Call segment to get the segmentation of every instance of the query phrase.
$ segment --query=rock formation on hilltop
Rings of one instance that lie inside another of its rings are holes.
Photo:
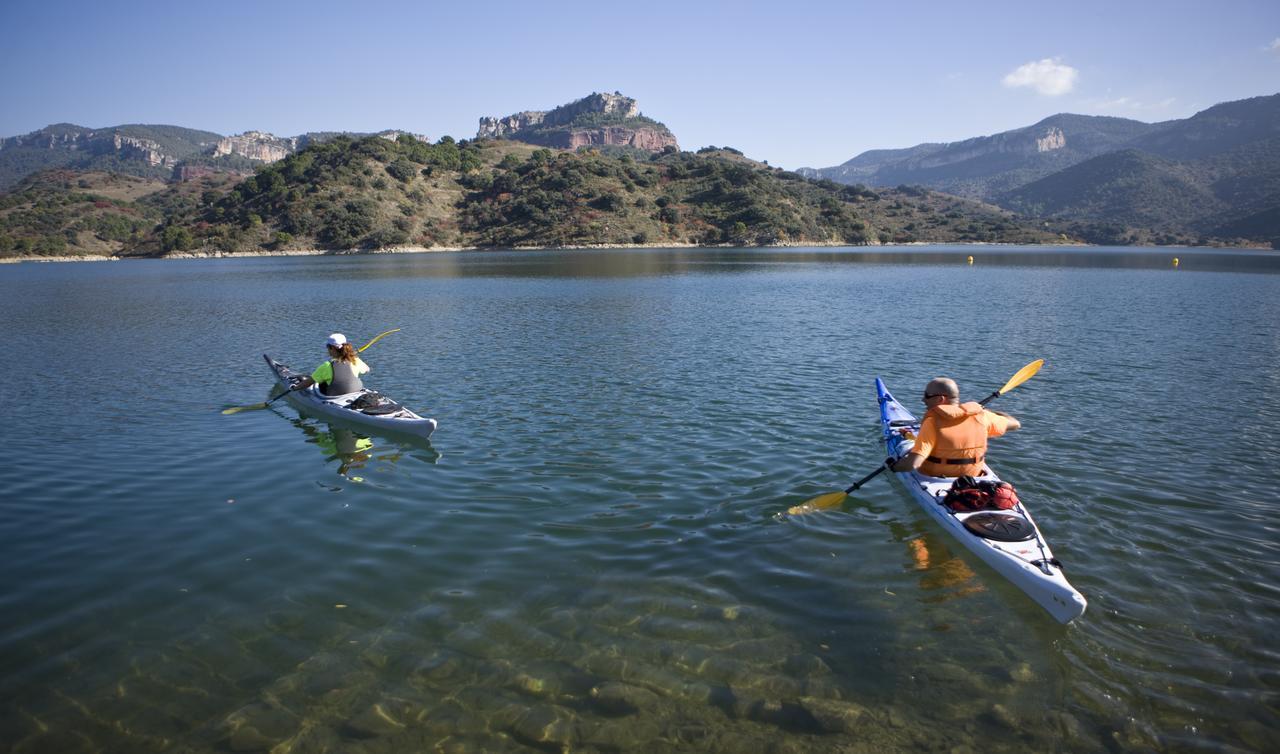
[[[500,118],[481,117],[477,138],[505,138],[543,146],[570,149],[586,146],[627,146],[658,153],[668,146],[679,147],[676,138],[664,124],[642,116],[635,100],[615,92],[614,94],[594,93],[584,98],[548,111],[524,111]]]
[[[213,150],[213,157],[236,154],[250,159],[267,163],[272,163],[283,159],[298,149],[298,139],[277,137],[271,134],[257,131],[248,131],[240,135],[227,137],[218,141]]]

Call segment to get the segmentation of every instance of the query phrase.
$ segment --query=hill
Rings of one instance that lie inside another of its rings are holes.
[[[156,255],[175,252],[234,253],[314,249],[337,251],[415,247],[504,247],[645,244],[858,244],[973,241],[1023,243],[1062,242],[1063,237],[1018,220],[1000,208],[907,186],[881,191],[814,180],[749,160],[729,148],[707,148],[696,154],[669,149],[642,159],[592,150],[557,151],[502,139],[456,143],[447,136],[433,145],[403,134],[398,140],[341,137],[310,146],[233,185],[216,185],[211,176],[199,191],[182,183],[156,190],[119,209],[154,225],[148,230],[132,226],[120,253]],[[54,223],[3,226],[0,254],[31,254],[46,250],[50,234],[64,236],[61,253],[86,253],[65,234],[83,222],[94,184],[82,190],[76,177],[64,175],[41,184],[46,193],[16,192],[29,205],[69,207]]]
[[[972,198],[990,200],[1003,193],[1095,156],[1117,149],[1139,136],[1157,132],[1164,127],[1121,118],[1059,114],[1024,128],[947,144],[923,144],[905,149],[865,152],[839,166],[821,169],[800,169],[803,174],[848,183],[859,182],[874,186],[913,184]]]
[[[1108,221],[1162,231],[1193,225],[1197,218],[1221,211],[1222,205],[1200,181],[1194,171],[1180,163],[1128,149],[1096,157],[1041,179],[1000,197],[1001,204],[1028,215],[1076,220],[1094,220],[1105,215]]]
[[[71,124],[56,124],[25,135],[0,139],[0,191],[9,189],[34,172],[62,168],[80,171],[104,171],[141,177],[166,178],[172,175],[175,166],[185,159],[202,155],[210,150],[222,137],[216,133],[163,125],[125,125],[102,129],[91,129]]]
[[[808,173],[848,182],[854,178],[872,185],[892,185],[903,180],[993,202],[1009,209],[1059,223],[1088,239],[1111,242],[1248,243],[1280,243],[1280,225],[1273,221],[1280,212],[1280,94],[1219,104],[1185,119],[1152,124],[1113,118],[1059,115],[1027,128],[946,145],[926,144],[903,150],[880,150],[860,155],[841,166]]]
[[[167,178],[187,180],[219,172],[251,175],[258,165],[279,160],[309,144],[322,142],[340,135],[333,132],[313,132],[294,137],[279,137],[255,130],[227,138],[217,133],[163,125],[124,125],[101,129],[91,129],[71,124],[56,124],[25,135],[0,139],[0,191],[9,190],[29,175],[46,170],[67,169],[82,172],[105,172],[149,178]],[[390,129],[376,135],[393,139],[406,132]],[[368,134],[346,134],[354,138]]]
[[[192,211],[202,201],[211,201],[225,192],[236,179],[227,175],[208,176],[195,181],[173,184],[156,179],[113,173],[54,170],[35,174],[23,180],[14,191],[0,196],[0,257],[101,255],[108,256],[143,254],[156,245],[157,230],[168,214]]]

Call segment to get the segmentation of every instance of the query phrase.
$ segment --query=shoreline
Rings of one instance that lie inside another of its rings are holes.
[[[434,247],[410,246],[368,250],[360,249],[335,250],[317,249],[265,250],[232,253],[222,252],[179,252],[157,256],[109,256],[105,255],[0,257],[0,264],[82,262],[116,262],[138,260],[175,260],[307,256],[363,256],[449,252],[528,251],[590,250],[597,249],[725,249],[730,248],[755,249],[812,248],[852,248],[883,251],[898,248],[937,246],[1011,247],[1083,249],[1104,247],[1096,244],[1078,243],[1056,243],[1052,244],[962,241],[946,242],[929,242],[918,241],[898,244],[854,244],[831,242],[786,243],[763,246],[743,246],[731,244],[712,245],[676,242],[659,244],[593,244],[554,246],[520,246],[505,248],[466,246],[440,246]],[[1142,249],[1199,249],[1221,251],[1272,251],[1268,246],[1237,246],[1209,247],[1170,245],[1160,246],[1106,247]]]

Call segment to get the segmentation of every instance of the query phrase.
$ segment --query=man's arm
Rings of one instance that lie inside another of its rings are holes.
[[[1004,430],[1006,432],[1020,429],[1021,425],[1019,420],[1004,412],[987,409],[989,413],[995,414],[1003,418],[1005,423]]]
[[[886,459],[886,463],[891,471],[898,472],[902,472],[918,470],[925,460],[925,456],[911,452],[891,463],[889,462],[893,459]]]

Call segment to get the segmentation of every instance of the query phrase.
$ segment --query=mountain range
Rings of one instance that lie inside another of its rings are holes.
[[[843,183],[875,186],[916,185],[996,204],[1018,213],[1056,222],[1091,240],[1122,243],[1175,234],[1203,240],[1242,238],[1260,243],[1280,238],[1280,94],[1218,104],[1185,119],[1150,124],[1122,118],[1059,114],[1028,127],[952,143],[865,152],[840,165],[821,169],[802,168],[797,173]]]
[[[268,133],[253,131],[231,136],[175,126],[130,124],[98,129],[63,123],[52,125],[24,135],[0,139],[0,192],[11,189],[27,176],[42,170],[59,169],[109,172],[140,177],[183,180],[218,172],[251,175],[258,166],[279,160],[310,144],[319,143],[340,136],[338,132],[313,132],[291,137],[278,137]],[[392,140],[405,131],[390,130],[376,134]]]
[[[683,153],[668,127],[641,114],[635,100],[616,93],[591,95],[550,110],[481,118],[476,139],[457,142],[391,130],[374,135],[315,132],[287,138],[255,131],[233,136],[172,126],[126,125],[98,130],[60,123],[0,143],[0,256],[91,254],[237,253],[268,250],[678,243],[715,244],[972,242],[1251,245],[1280,245],[1280,95],[1223,103],[1185,119],[1151,124],[1120,118],[1059,114],[1025,128],[959,142],[866,152],[837,167],[790,172],[748,159],[728,146]]]

